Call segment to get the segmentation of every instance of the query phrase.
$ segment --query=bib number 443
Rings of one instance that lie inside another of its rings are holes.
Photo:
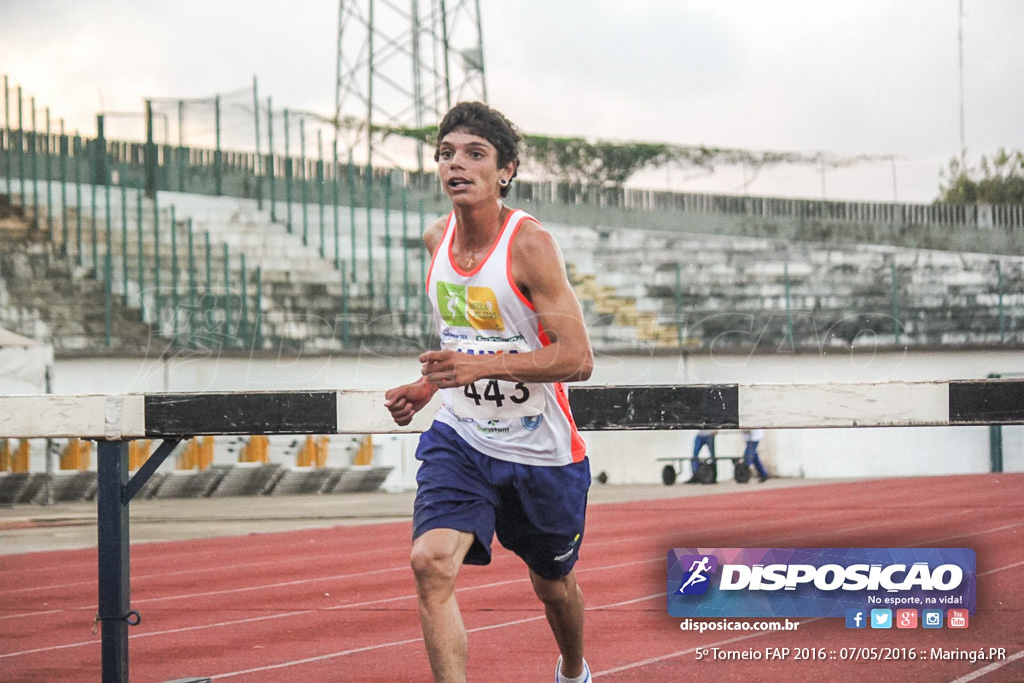
[[[545,412],[546,400],[543,385],[520,382],[489,379],[469,384],[461,388],[454,389],[451,395],[453,412],[459,417],[481,420],[506,420],[522,417],[541,415]]]
[[[476,406],[481,406],[483,401],[493,402],[495,408],[501,408],[507,399],[518,406],[525,403],[530,399],[530,391],[526,384],[520,382],[514,383],[514,392],[506,395],[501,388],[501,384],[497,379],[487,380],[482,395],[474,382],[464,387],[464,396],[473,401]]]

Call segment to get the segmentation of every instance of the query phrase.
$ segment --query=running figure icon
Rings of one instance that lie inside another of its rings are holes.
[[[688,578],[679,588],[679,592],[683,593],[689,586],[708,581],[708,577],[704,574],[710,571],[709,563],[710,557],[704,556],[698,561],[694,561],[691,565],[689,569],[690,574]]]

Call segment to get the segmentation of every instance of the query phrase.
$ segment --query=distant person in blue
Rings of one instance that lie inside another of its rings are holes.
[[[691,463],[692,477],[684,483],[690,484],[701,483],[697,475],[698,470],[700,463],[699,456],[704,447],[707,446],[710,456],[710,463],[717,475],[717,465],[715,455],[715,445],[714,441],[717,430],[699,430],[694,441]],[[710,483],[715,483],[718,476],[715,476]]]
[[[761,461],[757,450],[759,442],[763,439],[764,429],[753,429],[751,430],[742,430],[746,444],[744,454],[744,463],[755,468],[758,474],[759,482],[763,482],[767,480],[769,476]]]

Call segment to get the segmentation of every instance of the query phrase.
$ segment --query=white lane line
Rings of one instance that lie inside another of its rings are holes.
[[[980,678],[996,671],[1007,665],[1024,657],[1024,650],[1022,650],[998,662],[994,662],[976,671],[951,681],[950,683],[965,683]]]
[[[309,615],[314,613],[353,609],[407,600],[413,601],[417,598],[415,592],[404,595],[346,604],[321,609],[297,610],[270,615],[221,622],[131,635],[130,640],[142,638],[231,626],[283,618]],[[0,659],[41,652],[74,648],[99,643],[99,638],[90,640],[8,653],[0,653]],[[505,585],[529,582],[528,577],[470,586],[458,589],[459,594],[471,591],[489,589]],[[633,565],[666,561],[661,558],[650,558],[631,562],[586,569],[590,572],[614,570]]]
[[[355,603],[340,605],[320,610],[298,610],[273,615],[221,622],[197,626],[191,626],[148,633],[132,635],[131,639],[223,627],[289,617],[301,616],[321,611],[331,611],[356,608],[406,600],[415,600],[415,594],[405,595]],[[73,648],[97,643],[98,639],[92,640],[8,653],[0,654],[0,659],[41,652]],[[581,568],[581,573],[611,570],[633,565],[654,562],[663,562],[664,558],[655,558],[599,567]],[[215,594],[246,591],[282,585],[292,585],[298,583],[309,583],[318,579],[299,580],[278,584],[266,584],[255,587],[248,587],[207,593],[211,595]],[[524,578],[460,588],[459,593],[517,583],[529,580]],[[386,570],[373,570],[350,575],[341,575],[333,577],[324,577],[324,580],[337,579],[409,568],[404,565]],[[136,601],[140,603],[200,596],[205,594],[170,596]],[[1024,561],[991,570],[983,575],[987,575],[1022,565]],[[863,528],[861,526],[829,532],[834,535],[848,533]],[[973,535],[1008,529],[1020,525],[1008,525],[996,529],[981,531]],[[621,540],[602,542],[600,545],[611,545],[621,543]],[[94,609],[89,607],[75,608],[75,610]],[[962,534],[948,538],[959,538],[965,536]],[[950,539],[938,539],[934,542],[939,542]],[[366,647],[352,652],[364,651]],[[586,608],[589,609],[602,609],[602,607]],[[666,656],[679,656],[678,653]],[[872,525],[875,529],[879,525]],[[291,664],[285,663],[282,666]]]

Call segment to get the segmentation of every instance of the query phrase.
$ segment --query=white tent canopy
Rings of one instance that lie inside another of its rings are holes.
[[[54,356],[52,346],[14,333],[0,327],[0,394],[47,394],[48,372],[52,365]]]

